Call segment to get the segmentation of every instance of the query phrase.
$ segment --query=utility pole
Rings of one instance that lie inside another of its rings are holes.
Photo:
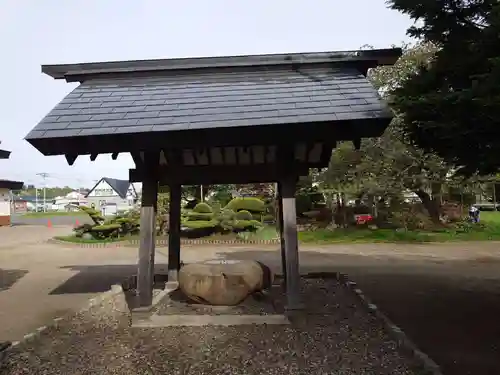
[[[44,172],[42,173],[37,173],[37,175],[42,177],[43,179],[43,211],[46,212],[46,178],[49,177],[49,174]]]

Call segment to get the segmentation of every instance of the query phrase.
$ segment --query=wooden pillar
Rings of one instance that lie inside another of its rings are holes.
[[[297,229],[296,216],[296,209],[295,194],[297,177],[292,175],[281,181],[281,188],[283,212],[283,228],[285,243],[285,256],[286,284],[287,310],[299,310],[303,308],[300,296],[300,278]]]
[[[147,153],[145,156],[145,168],[147,172],[142,182],[142,195],[140,225],[140,239],[138,269],[137,282],[138,301],[140,307],[146,307],[152,304],[154,278],[155,250],[156,218],[158,186],[158,181],[155,171],[158,164],[158,159],[157,155]]]
[[[178,282],[178,272],[180,268],[180,232],[181,210],[181,184],[169,184],[170,196],[169,219],[168,255],[168,282]]]
[[[493,211],[497,211],[497,205],[496,188],[496,182],[493,182],[493,188],[492,192],[493,196],[493,209],[494,207]]]
[[[278,181],[277,186],[277,212],[278,218],[277,216],[279,231],[280,239],[281,261],[281,265],[283,277],[283,285],[286,290],[286,260],[285,241],[284,232],[283,213],[282,190],[282,183]]]

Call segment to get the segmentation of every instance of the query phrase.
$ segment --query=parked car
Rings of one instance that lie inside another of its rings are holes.
[[[481,211],[500,211],[500,203],[493,204],[493,203],[486,202],[484,203],[477,203],[472,206],[475,207]]]

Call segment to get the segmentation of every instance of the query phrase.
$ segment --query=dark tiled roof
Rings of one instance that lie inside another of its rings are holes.
[[[127,180],[122,180],[105,177],[104,177],[87,193],[87,197],[89,193],[90,194],[101,181],[105,181],[113,190],[115,190],[122,199],[125,199],[127,195],[128,189],[131,183]]]
[[[346,120],[361,120],[391,117],[391,113],[367,79],[356,69],[347,67],[317,66],[303,66],[298,69],[285,65],[258,69],[248,68],[236,70],[219,70],[191,72],[187,70],[152,77],[108,78],[104,75],[84,82],[62,100],[28,135],[26,139],[50,138],[179,130],[228,127],[254,126]]]

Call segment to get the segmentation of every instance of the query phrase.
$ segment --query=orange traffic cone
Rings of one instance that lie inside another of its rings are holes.
[[[48,219],[47,226],[48,228],[52,228],[52,223],[50,219]]]

